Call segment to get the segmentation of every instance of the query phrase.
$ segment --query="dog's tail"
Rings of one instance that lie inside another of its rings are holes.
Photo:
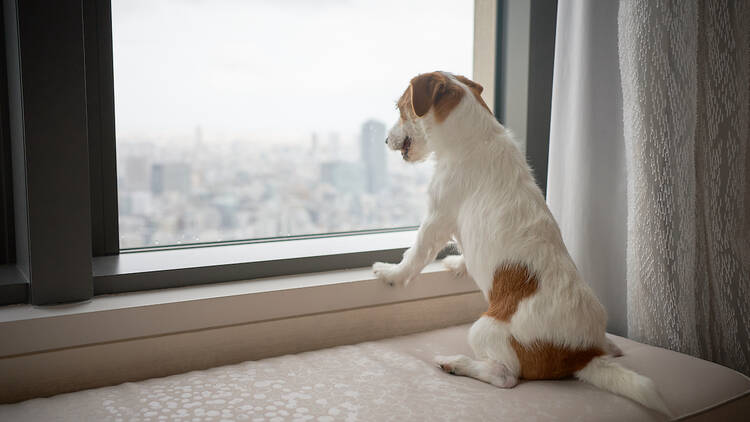
[[[671,418],[672,414],[664,402],[652,380],[623,367],[605,356],[601,356],[593,359],[582,369],[575,373],[576,377],[593,385],[613,393],[621,395],[633,400],[647,407],[663,413]]]

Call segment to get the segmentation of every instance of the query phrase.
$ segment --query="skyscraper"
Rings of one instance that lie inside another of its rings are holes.
[[[365,170],[366,190],[370,193],[376,193],[385,188],[387,182],[386,173],[386,148],[384,143],[385,137],[385,125],[381,122],[373,120],[368,120],[362,126],[360,141],[361,145],[361,159],[364,164]]]
[[[189,163],[175,162],[170,162],[166,163],[157,163],[153,164],[151,172],[151,192],[157,196],[165,192],[178,192],[186,195],[190,192],[191,184],[191,167]]]

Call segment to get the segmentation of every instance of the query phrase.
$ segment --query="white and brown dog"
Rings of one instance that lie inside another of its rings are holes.
[[[620,355],[620,350],[605,337],[606,312],[587,284],[583,281],[562,240],[559,229],[532,175],[525,159],[509,133],[495,118],[481,97],[482,87],[468,78],[443,72],[433,72],[414,77],[398,102],[400,117],[389,133],[386,142],[391,149],[400,151],[406,161],[421,161],[432,153],[435,160],[435,172],[429,187],[428,214],[419,228],[416,244],[406,251],[400,264],[374,263],[373,270],[379,278],[393,285],[405,285],[422,270],[451,239],[455,239],[464,256],[447,257],[443,263],[456,273],[469,272],[489,302],[489,309],[471,328],[468,339],[476,359],[465,356],[438,356],[435,361],[447,372],[472,377],[502,388],[514,387],[520,379],[557,379],[573,375],[596,386],[632,399],[650,408],[670,414],[651,380],[617,364],[607,355]]]

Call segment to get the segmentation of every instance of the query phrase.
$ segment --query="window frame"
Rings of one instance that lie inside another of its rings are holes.
[[[116,146],[112,32],[111,11],[111,0],[84,0],[84,31],[87,102],[89,153],[89,163],[91,178],[91,206],[92,252],[94,257],[119,254],[119,235]]]
[[[0,305],[27,301],[36,305],[87,300],[98,294],[115,293],[359,267],[378,261],[396,262],[413,240],[416,231],[399,229],[309,238],[275,239],[274,244],[251,241],[177,249],[119,253],[112,56],[111,7],[110,0],[60,1],[51,7],[43,0],[30,1],[4,0],[6,47],[17,46],[17,51],[7,51],[8,64],[16,66],[18,75],[8,74],[9,93],[15,88],[18,98],[8,95],[11,144],[24,152],[20,157],[14,155],[12,164],[25,166],[25,174],[14,170],[13,185],[16,199],[20,191],[25,208],[16,206],[15,217],[17,262],[0,268]],[[529,67],[540,68],[529,74],[528,120],[546,113],[546,124],[526,125],[541,128],[536,135],[527,139],[530,163],[534,169],[545,169],[535,175],[542,186],[546,185],[546,152],[544,146],[548,137],[551,88],[556,0],[530,0],[530,25],[520,31],[529,31]],[[507,0],[475,0],[475,77],[494,98],[496,114],[502,123],[503,98],[508,37],[503,23],[510,19]],[[51,137],[28,136],[31,125],[58,128],[72,133],[67,141],[74,145],[65,151],[71,159],[50,170],[33,163],[34,154],[49,153]],[[28,87],[42,77],[36,69],[57,66],[43,52],[65,51],[67,70],[52,77],[56,84],[73,84],[75,94],[62,99],[51,88],[46,92],[29,91]],[[53,211],[35,212],[51,199],[57,206],[54,211],[74,221],[70,226],[55,225],[50,217]],[[34,31],[49,32],[53,16],[66,34],[56,37],[42,37],[44,42],[40,44]],[[14,288],[25,287],[26,295],[6,294],[2,287],[5,279],[13,281]],[[490,68],[477,69],[477,51],[488,51]],[[77,122],[85,122],[84,127],[67,125],[61,107]],[[202,265],[190,265],[197,253],[202,254]],[[63,249],[70,260],[61,264],[59,255]],[[59,201],[60,195],[78,200]],[[85,175],[70,168],[85,168]],[[342,250],[342,241],[350,246]],[[13,131],[14,122],[20,129]]]
[[[3,24],[6,54],[8,123],[12,157],[14,223],[16,262],[2,269],[6,276],[3,285],[13,287],[13,293],[1,292],[0,303],[11,303],[19,298],[17,286],[25,287],[24,299],[33,304],[46,304],[85,300],[93,295],[91,268],[91,229],[86,112],[86,92],[83,37],[83,6],[81,2],[67,1],[56,2],[3,0]]]
[[[18,273],[16,266],[16,250],[13,193],[13,182],[12,151],[10,139],[8,85],[3,82],[0,86],[0,305],[6,303],[16,303],[27,302],[27,284],[25,278]],[[0,81],[6,81],[7,79],[5,31],[3,29],[0,33]],[[0,9],[0,21],[5,29],[3,10]]]
[[[0,84],[0,266],[7,265],[15,263],[15,244],[14,225],[12,172],[10,135],[8,121],[8,84]],[[7,81],[5,35],[3,30],[0,34],[0,81]],[[0,22],[3,22],[3,13],[0,9]]]

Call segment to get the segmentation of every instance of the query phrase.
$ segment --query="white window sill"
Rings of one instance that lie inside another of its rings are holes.
[[[0,338],[5,339],[0,345],[0,358],[60,349],[237,325],[315,314],[324,313],[474,292],[478,290],[473,281],[467,277],[457,278],[438,263],[429,265],[407,288],[391,288],[375,278],[369,268],[363,268],[195,286],[98,296],[88,302],[44,307],[25,305],[0,307]]]

